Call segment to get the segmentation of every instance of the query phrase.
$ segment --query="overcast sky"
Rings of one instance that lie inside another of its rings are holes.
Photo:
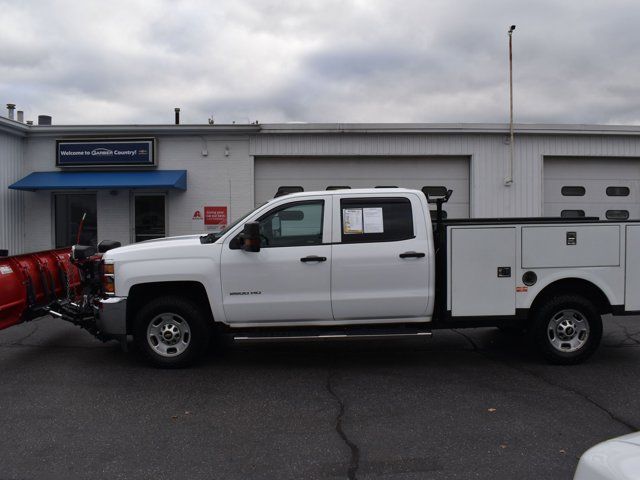
[[[174,107],[181,106],[183,123],[205,123],[211,115],[216,123],[289,122],[508,122],[508,26],[516,23],[514,37],[514,79],[515,117],[517,122],[640,124],[640,1],[545,0],[541,1],[491,0],[466,1],[452,0],[348,0],[164,1],[158,0],[58,1],[0,0],[0,103],[16,103],[29,120],[48,113],[59,124],[172,123]]]

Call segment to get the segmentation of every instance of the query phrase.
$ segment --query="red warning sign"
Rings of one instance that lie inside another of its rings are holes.
[[[208,225],[227,226],[227,206],[204,206],[204,224]]]

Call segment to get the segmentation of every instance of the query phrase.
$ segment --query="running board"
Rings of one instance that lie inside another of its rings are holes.
[[[418,338],[428,338],[432,335],[431,331],[422,329],[402,328],[397,329],[372,329],[368,330],[360,329],[354,330],[318,331],[302,331],[298,329],[290,331],[277,331],[270,332],[266,331],[237,334],[233,335],[234,342],[239,343],[270,342],[281,342],[292,341],[296,342],[309,341],[364,339]]]

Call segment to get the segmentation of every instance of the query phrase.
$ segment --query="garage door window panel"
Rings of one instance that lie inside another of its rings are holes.
[[[625,220],[629,219],[629,212],[626,210],[607,210],[606,213],[606,218],[610,220]]]
[[[578,218],[585,217],[585,211],[583,210],[562,210],[561,214],[561,218]]]
[[[610,186],[606,188],[606,195],[609,196],[629,196],[630,192],[629,188],[625,186]]]
[[[561,194],[564,196],[584,196],[586,192],[586,191],[585,187],[581,186],[563,186],[561,189]]]
[[[378,198],[374,199],[341,199],[341,219],[342,231],[341,239],[342,243],[361,243],[401,241],[414,238],[413,219],[413,214],[410,201],[405,198]],[[355,225],[348,225],[352,219]]]
[[[277,247],[286,247],[318,245],[322,244],[324,212],[324,200],[290,203],[275,209],[259,219],[262,247],[266,248]]]
[[[303,192],[304,188],[301,186],[279,186],[276,193],[275,198],[289,194]]]

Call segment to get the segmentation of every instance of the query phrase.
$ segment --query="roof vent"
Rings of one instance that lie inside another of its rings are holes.
[[[52,124],[52,117],[49,115],[39,115],[38,118],[38,125],[43,126],[51,126]]]
[[[16,105],[11,103],[9,103],[6,105],[8,113],[8,118],[12,120],[14,120],[14,113]]]
[[[24,123],[24,111],[17,111],[17,121],[21,123]]]

